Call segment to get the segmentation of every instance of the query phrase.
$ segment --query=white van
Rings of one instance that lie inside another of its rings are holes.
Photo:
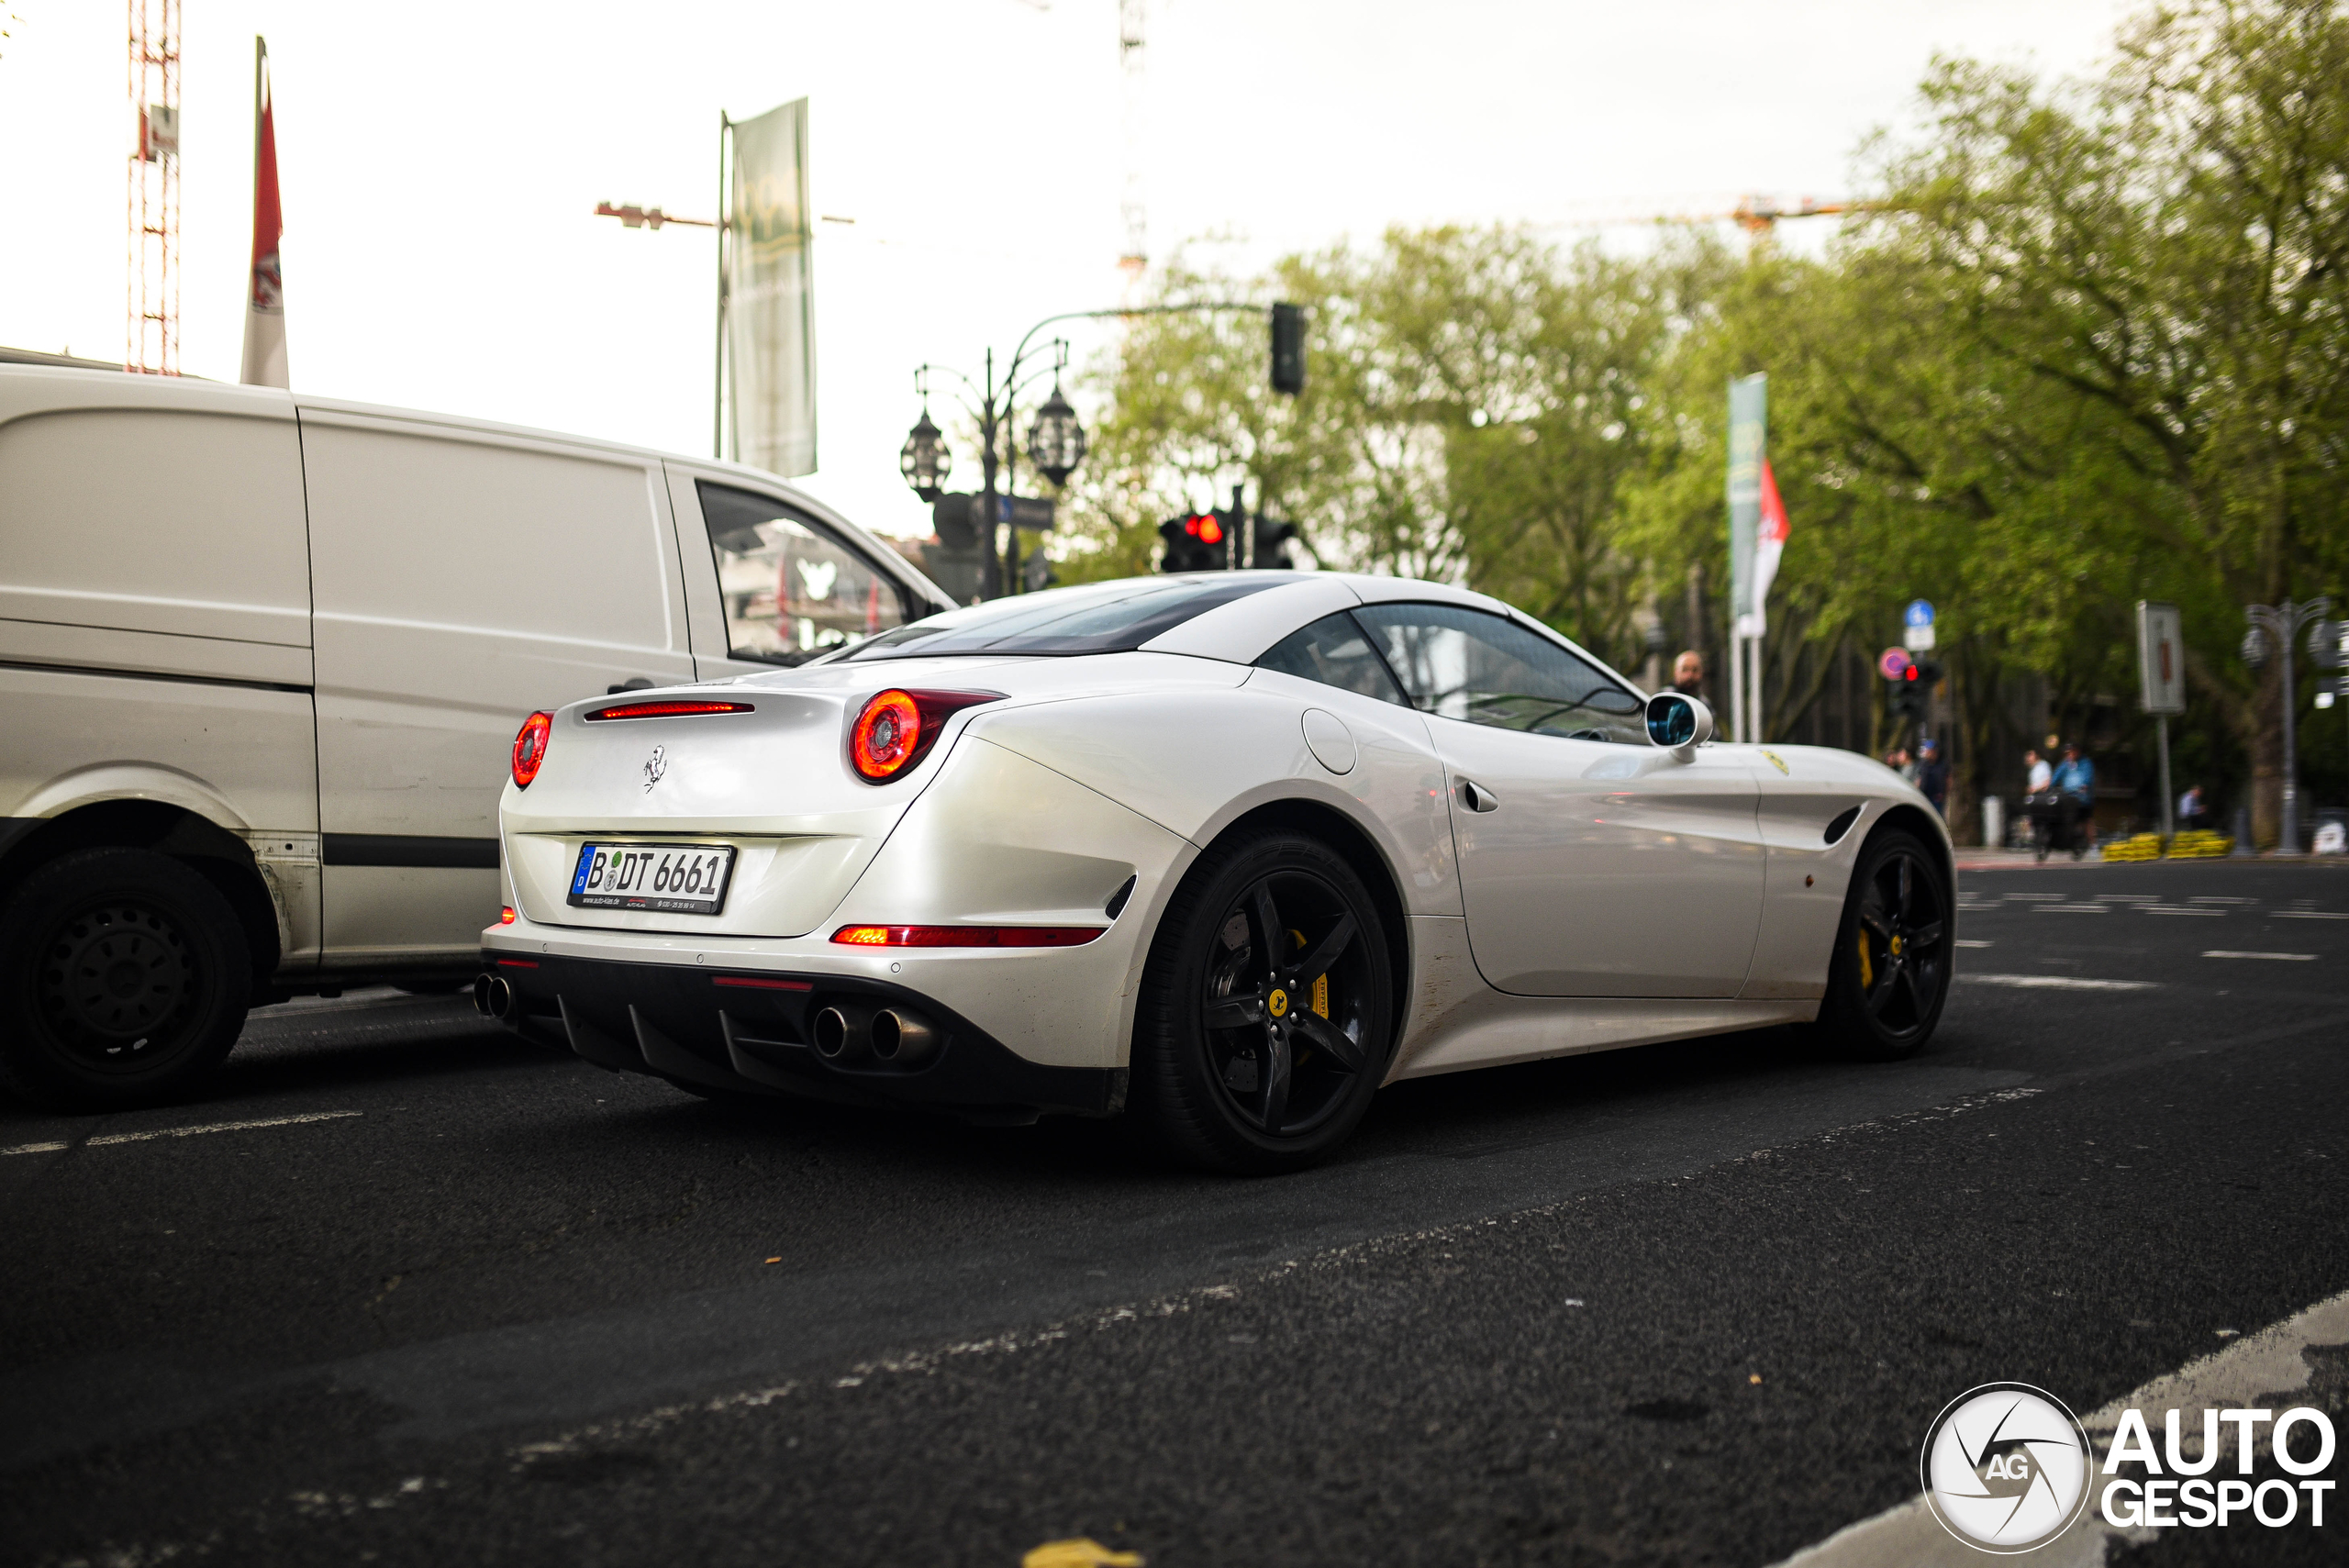
[[[453,987],[476,969],[480,932],[499,916],[495,810],[520,720],[579,698],[772,667],[948,607],[944,595],[889,548],[771,475],[740,467],[504,426],[187,379],[0,363],[0,1084],[57,1107],[108,1108],[181,1095],[227,1054],[251,1005],[369,983]]]

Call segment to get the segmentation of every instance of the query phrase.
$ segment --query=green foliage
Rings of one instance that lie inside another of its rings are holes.
[[[1296,299],[1310,307],[1308,390],[1294,402],[1269,393],[1261,314],[1138,317],[1089,385],[1108,411],[1074,504],[1067,577],[1148,570],[1160,517],[1247,489],[1268,510],[1296,521],[1319,563],[1459,581],[1516,602],[1620,665],[1635,664],[1642,627],[1657,615],[1703,644],[1678,605],[1682,584],[1725,582],[1724,383],[1758,371],[1770,375],[1769,456],[1794,525],[1771,605],[1768,733],[1784,733],[1821,689],[1831,651],[1892,640],[1905,599],[1932,597],[1972,782],[2018,677],[2041,678],[2065,727],[2133,689],[2133,603],[2165,598],[2185,607],[2196,716],[2184,752],[2277,773],[2276,671],[2248,672],[2236,653],[2243,605],[2341,588],[2349,569],[2349,18],[2336,0],[2196,0],[2158,6],[2124,29],[2102,79],[2065,84],[1967,61],[1938,61],[1920,88],[1927,134],[1864,151],[1879,198],[1820,261],[1687,240],[1640,260],[1553,247],[1511,228],[1392,230],[1376,246],[1297,256],[1244,281],[1170,269],[1163,301]]]

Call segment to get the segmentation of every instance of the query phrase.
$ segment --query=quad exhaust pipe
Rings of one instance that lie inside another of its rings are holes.
[[[516,1016],[517,999],[511,986],[505,978],[494,973],[484,972],[476,977],[472,987],[473,1000],[477,1011],[484,1016],[503,1022],[511,1022]]]
[[[818,1009],[811,1021],[811,1041],[818,1054],[829,1062],[846,1064],[871,1059],[901,1067],[918,1067],[934,1057],[942,1040],[933,1022],[908,1009],[893,1006],[877,1008],[852,1001],[841,1001]]]

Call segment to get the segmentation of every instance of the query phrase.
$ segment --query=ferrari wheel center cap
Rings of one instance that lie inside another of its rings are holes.
[[[1897,957],[1903,951],[1904,940],[1900,935],[1895,935],[1889,940],[1889,951]]]
[[[1284,1018],[1289,1006],[1289,998],[1286,989],[1276,988],[1272,991],[1267,1000],[1267,1010],[1274,1018]]]

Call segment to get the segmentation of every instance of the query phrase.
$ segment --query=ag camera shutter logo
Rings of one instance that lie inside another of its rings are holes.
[[[2056,1540],[2082,1515],[2089,1497],[2093,1459],[2086,1431],[2072,1412],[2054,1396],[2030,1385],[2001,1383],[1977,1386],[1960,1396],[1943,1410],[1928,1431],[1920,1459],[1923,1490],[1936,1519],[1958,1540],[1986,1552],[2009,1555],[2032,1551]]]

